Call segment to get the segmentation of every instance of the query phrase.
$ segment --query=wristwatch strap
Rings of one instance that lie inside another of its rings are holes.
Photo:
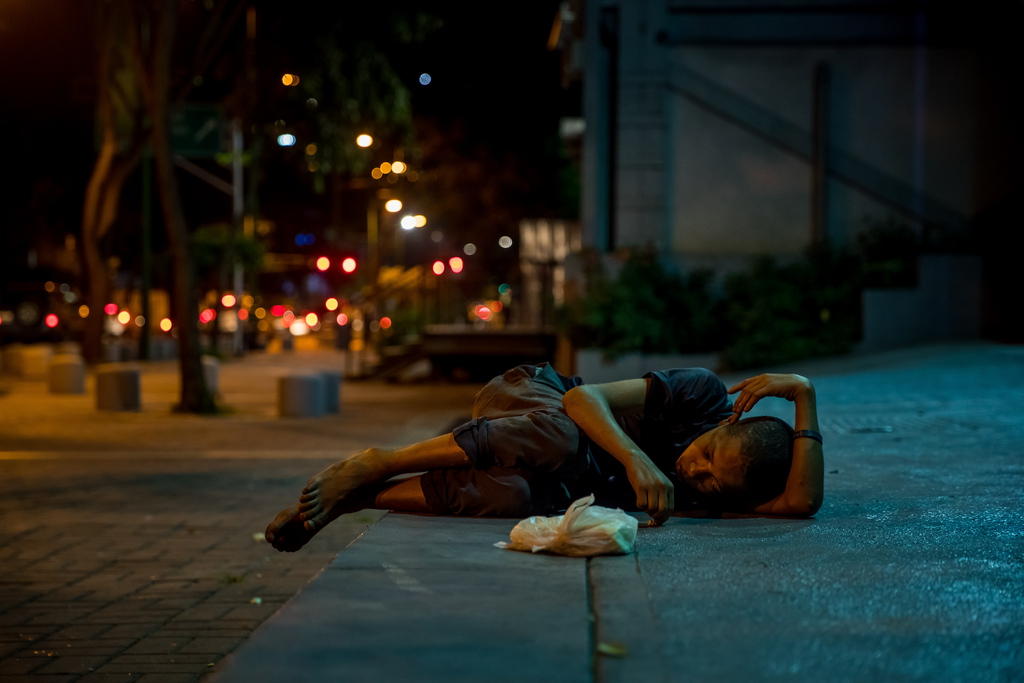
[[[799,438],[809,438],[816,441],[820,444],[823,444],[823,438],[820,432],[813,430],[800,430],[794,432],[793,437],[794,439]]]

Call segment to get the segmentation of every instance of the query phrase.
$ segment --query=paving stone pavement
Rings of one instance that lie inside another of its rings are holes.
[[[0,379],[0,681],[193,681],[201,677],[382,514],[372,511],[344,516],[321,533],[300,554],[278,554],[261,539],[269,517],[291,502],[309,475],[340,456],[371,445],[395,445],[427,437],[465,411],[476,387],[462,385],[398,386],[365,383],[344,386],[342,415],[315,419],[274,418],[274,378],[294,367],[341,367],[337,353],[305,353],[292,356],[254,356],[222,367],[221,390],[230,413],[212,418],[171,414],[177,384],[172,363],[146,364],[143,373],[143,412],[105,415],[94,411],[91,395],[52,397],[41,382]]]

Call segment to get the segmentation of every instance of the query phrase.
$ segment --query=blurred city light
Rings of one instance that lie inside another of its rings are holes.
[[[159,328],[164,332],[169,332],[172,328],[173,324],[171,320],[165,317],[161,320],[159,324]]]
[[[226,308],[230,308],[234,306],[237,302],[235,295],[231,293],[226,293],[221,297],[221,302],[222,306]]]
[[[349,321],[348,316],[344,313],[339,313],[336,318],[336,321],[339,326],[345,326]]]
[[[281,76],[281,81],[283,85],[291,87],[297,86],[301,80],[297,74],[286,73]]]
[[[383,175],[381,171],[377,166],[370,172],[372,178],[377,180],[381,179]]]
[[[325,302],[325,308],[330,311],[338,310],[339,303],[338,299],[333,297],[329,297]]]
[[[270,312],[273,317],[282,317],[286,311],[285,306],[279,304],[271,306]]]
[[[407,166],[404,162],[400,161],[393,161],[391,164],[391,172],[395,174],[402,174],[407,170]]]
[[[261,307],[257,307],[254,311],[256,318],[261,320],[265,317],[267,313],[265,308]]]
[[[281,318],[281,319],[285,326],[290,326],[293,321],[295,321],[296,317],[293,311],[289,310],[285,310]]]
[[[499,301],[495,300],[493,301],[488,301],[486,304],[492,311],[496,313],[501,311],[503,308],[503,304]]]
[[[134,322],[137,327],[141,327],[145,325],[146,319],[144,316],[140,315],[135,317]]]
[[[354,272],[357,268],[357,262],[355,258],[351,257],[347,257],[342,260],[341,264],[341,268],[343,272],[348,273]]]
[[[500,295],[504,295],[510,292],[511,288],[509,284],[505,283],[500,283],[497,289]]]
[[[316,259],[315,265],[318,270],[322,272],[327,271],[330,267],[330,261],[328,257],[324,256],[321,256]]]
[[[46,292],[50,293],[54,292],[56,288],[56,284],[52,281],[48,281],[44,284],[44,288]]]
[[[427,223],[427,217],[421,214],[413,215],[414,221],[414,227],[418,228],[425,227]]]
[[[362,133],[357,136],[355,141],[358,146],[362,148],[370,147],[373,143],[373,138],[370,134]]]
[[[316,239],[314,233],[299,233],[295,236],[294,241],[297,246],[309,246],[315,243]]]
[[[104,313],[108,315],[115,315],[118,311],[118,307],[116,303],[109,303],[104,306]]]
[[[284,147],[290,147],[296,145],[296,137],[292,134],[287,133],[277,136],[277,145]]]
[[[424,72],[419,75],[418,80],[419,83],[424,86],[428,85],[432,82],[432,78],[430,74]]]
[[[463,259],[457,256],[449,258],[449,267],[453,273],[458,273],[462,272],[464,266]]]
[[[390,317],[385,316],[380,318],[379,325],[381,329],[389,329],[392,325],[392,321]]]
[[[309,327],[304,320],[294,320],[289,326],[290,333],[295,336],[302,336],[309,333]]]
[[[315,155],[317,151],[317,145],[313,143],[308,143],[305,148],[305,153],[310,156]]]
[[[237,313],[237,318],[242,321],[248,320],[249,315],[249,311],[244,308],[240,308]]]
[[[363,320],[360,318],[356,318],[351,321],[352,329],[356,332],[362,331],[363,327]]]
[[[403,206],[401,200],[397,199],[389,199],[385,204],[385,209],[391,213],[395,213],[401,210]]]
[[[482,320],[487,321],[491,319],[493,314],[491,310],[488,306],[482,305],[477,305],[474,309],[474,314]]]
[[[435,260],[432,266],[432,271],[434,274],[439,276],[443,274],[445,270],[445,264],[439,260]]]
[[[78,309],[78,313],[81,318],[87,318],[90,312],[89,306],[82,304]]]
[[[403,230],[413,230],[416,226],[416,220],[414,216],[410,215],[407,215],[402,217],[400,221],[400,225]]]
[[[59,317],[55,314],[51,313],[46,315],[44,319],[44,323],[48,328],[52,328],[56,327],[59,323]]]
[[[311,327],[315,326],[319,321],[319,319],[316,313],[311,312],[306,314],[305,319],[306,324]]]
[[[390,162],[382,162],[379,167],[383,174],[387,174],[391,172],[392,166]]]
[[[216,318],[216,313],[212,308],[207,308],[200,312],[199,319],[200,323],[205,324],[209,323]],[[119,318],[120,321],[120,315]]]
[[[511,247],[513,242],[510,236],[504,235],[499,238],[498,243],[501,248],[506,248],[506,249]]]
[[[463,250],[464,254],[471,256],[475,254],[477,250],[476,244],[472,243],[468,243],[464,245]]]
[[[131,320],[131,316],[130,312],[126,310],[123,310],[118,313],[117,317],[117,321],[123,325],[127,325]]]

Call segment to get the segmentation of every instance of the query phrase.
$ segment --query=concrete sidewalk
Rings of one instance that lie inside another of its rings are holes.
[[[398,445],[429,437],[466,409],[476,387],[453,385],[393,386],[368,382],[343,386],[341,415],[309,419],[279,419],[274,414],[276,375],[297,368],[341,367],[341,356],[332,352],[250,356],[222,365],[221,388],[228,414],[210,417],[173,414],[170,409],[177,396],[176,367],[170,363],[143,364],[143,411],[136,413],[97,413],[91,396],[51,396],[42,382],[0,377],[0,681],[142,681],[148,683],[198,680],[343,549],[381,516],[371,511],[345,516],[316,537],[300,555],[279,555],[262,540],[263,527],[277,511],[292,502],[308,477],[334,459],[371,445]]]
[[[220,667],[215,680],[464,681],[548,681],[827,680],[1019,680],[1024,667],[1024,514],[1022,510],[1024,420],[1018,407],[1024,400],[1024,349],[977,345],[930,348],[804,364],[799,369],[815,379],[826,442],[826,503],[814,520],[674,518],[661,529],[641,529],[636,555],[585,560],[518,554],[493,548],[515,522],[388,515],[349,548]],[[786,405],[764,406],[778,414]]]

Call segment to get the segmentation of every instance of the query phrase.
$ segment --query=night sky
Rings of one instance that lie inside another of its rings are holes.
[[[247,138],[263,135],[265,154],[259,190],[260,211],[287,230],[299,229],[294,221],[318,231],[329,218],[328,196],[317,193],[301,165],[284,157],[273,144],[268,127],[279,106],[287,113],[287,93],[279,84],[283,71],[301,72],[316,56],[315,41],[339,21],[365,25],[367,36],[385,50],[412,96],[413,144],[404,153],[436,171],[434,181],[415,189],[446,231],[445,242],[502,234],[526,216],[566,214],[576,210],[559,186],[566,164],[557,135],[559,117],[579,114],[578,92],[560,87],[559,56],[545,47],[558,2],[535,2],[504,6],[499,15],[464,3],[389,3],[386,9],[372,2],[356,8],[347,3],[256,3],[258,20],[255,46],[258,86]],[[70,0],[3,0],[0,15],[0,70],[5,86],[0,98],[0,116],[6,132],[0,212],[5,279],[32,277],[24,271],[25,253],[36,240],[60,241],[79,230],[82,197],[94,159],[93,126],[95,51],[92,40],[94,4]],[[242,64],[243,20],[238,23],[209,79],[190,94],[189,101],[216,101],[229,92],[235,70]],[[229,218],[228,198],[179,173],[187,215],[192,225]],[[110,250],[132,251],[140,192],[137,177],[125,187],[122,219],[112,232]],[[419,13],[428,29],[414,42],[392,42],[388,22],[396,13]],[[433,80],[426,88],[416,80],[425,71]],[[208,168],[227,178],[227,170],[208,164]]]

